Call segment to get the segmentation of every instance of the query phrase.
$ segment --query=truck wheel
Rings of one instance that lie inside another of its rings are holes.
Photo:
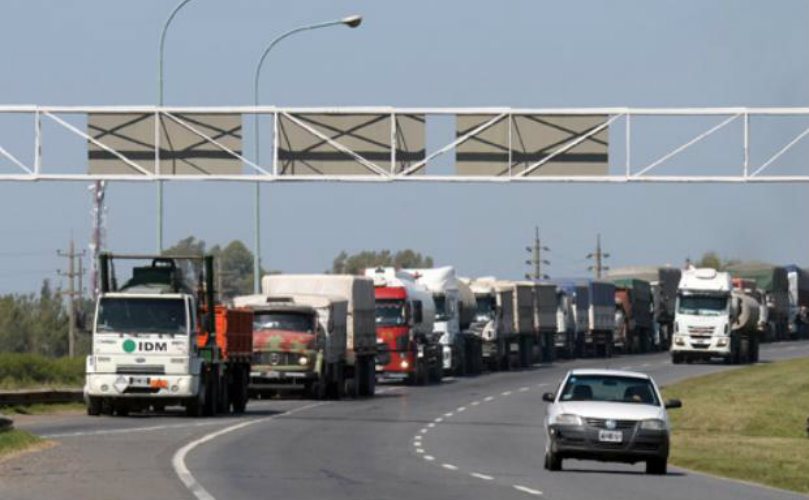
[[[217,395],[217,405],[216,407],[217,413],[226,414],[230,412],[231,398],[230,399],[229,383],[227,379],[220,381],[219,387],[220,389]]]
[[[752,340],[751,358],[751,362],[754,363],[758,363],[759,361],[759,340],[757,337]]]
[[[97,416],[101,415],[102,409],[103,400],[98,397],[89,397],[86,406],[87,414],[90,416]]]
[[[683,359],[682,360],[682,355],[678,353],[672,353],[671,357],[672,361],[672,363],[676,365],[682,363]]]
[[[205,387],[205,400],[203,406],[203,416],[215,416],[217,407],[218,380],[210,371],[206,377],[207,383]]]
[[[750,338],[746,336],[741,339],[740,344],[740,349],[739,360],[740,364],[745,364],[751,362],[751,353]]]
[[[115,415],[122,417],[126,417],[130,414],[130,409],[126,401],[122,401],[115,404]]]

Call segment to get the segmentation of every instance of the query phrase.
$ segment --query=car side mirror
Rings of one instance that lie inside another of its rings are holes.
[[[554,393],[547,392],[543,394],[542,399],[543,401],[553,403],[555,399],[555,397]]]
[[[665,402],[665,408],[668,409],[681,408],[682,404],[681,400],[677,399],[670,399]]]

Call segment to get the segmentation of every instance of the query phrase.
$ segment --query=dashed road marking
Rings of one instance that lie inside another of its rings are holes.
[[[428,429],[427,428],[423,428],[418,431],[422,434],[424,434],[428,432]]]
[[[476,406],[480,404],[480,401],[475,401],[471,402],[471,404],[472,406]]]
[[[489,480],[490,481],[494,479],[494,477],[492,476],[474,472],[469,474],[471,475],[470,476],[485,480]]]
[[[447,412],[449,413],[445,413],[444,416],[448,418],[452,417],[455,414],[452,412]]]
[[[423,458],[427,461],[434,461],[435,458],[433,456],[429,455],[424,455]]]
[[[519,388],[518,392],[526,392],[530,390],[529,387],[524,387],[526,386]]]
[[[513,391],[505,391],[500,394],[503,396],[507,396],[513,393],[511,392]]]
[[[449,470],[458,470],[458,467],[454,465],[446,463],[442,464],[442,467]]]
[[[463,406],[458,408],[457,409],[456,411],[460,413],[461,412],[465,411],[466,409],[467,408]]]
[[[428,424],[428,428],[434,428],[436,424],[433,422],[432,422]]]
[[[495,398],[492,396],[488,396],[484,398],[484,401],[487,402],[491,401]]]
[[[443,418],[441,417],[437,417],[434,421],[435,423],[439,423],[443,421]]]
[[[513,485],[514,488],[525,493],[538,496],[542,495],[542,491],[537,490],[523,486],[519,485]]]

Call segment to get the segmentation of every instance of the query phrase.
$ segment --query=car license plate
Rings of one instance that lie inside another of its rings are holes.
[[[150,381],[149,377],[130,377],[129,382],[129,386],[136,387],[150,387]]]
[[[621,431],[599,430],[599,441],[603,442],[614,443],[618,443],[622,442],[623,435]]]
[[[264,373],[264,377],[272,379],[280,379],[281,377],[281,372],[270,370],[271,371],[267,371]]]

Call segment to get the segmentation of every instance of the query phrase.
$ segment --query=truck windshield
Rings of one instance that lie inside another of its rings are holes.
[[[277,330],[312,334],[314,322],[311,315],[302,313],[278,312],[264,312],[256,311],[254,314],[254,331]]]
[[[571,375],[567,381],[560,397],[560,402],[582,401],[617,402],[622,403],[645,404],[659,406],[659,402],[653,385],[649,379],[609,375],[604,375]]]
[[[98,310],[96,331],[100,333],[160,333],[183,334],[187,333],[185,300],[178,298],[167,299],[151,298],[115,298],[110,297],[101,299]]]
[[[476,316],[476,321],[488,321],[495,317],[495,301],[494,297],[488,296],[476,296],[476,303],[477,307]]]
[[[402,326],[406,324],[405,317],[405,305],[403,300],[384,300],[376,300],[375,314],[376,318],[376,325],[381,326]]]
[[[435,321],[447,321],[449,318],[449,314],[446,307],[447,303],[445,295],[434,295],[435,311]]]
[[[725,313],[727,304],[727,297],[721,296],[699,295],[680,295],[679,302],[678,313],[688,315],[711,316],[718,316]]]

